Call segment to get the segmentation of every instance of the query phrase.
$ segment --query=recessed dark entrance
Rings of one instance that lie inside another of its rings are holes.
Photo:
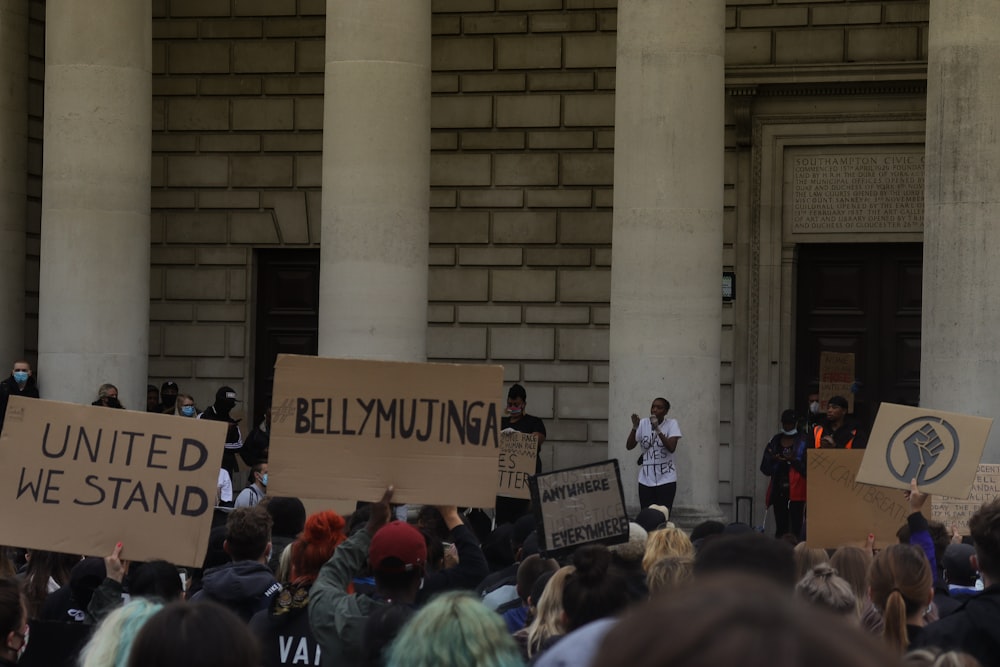
[[[795,393],[796,410],[803,412],[810,386],[818,383],[820,351],[855,353],[855,374],[860,386],[855,398],[855,416],[869,430],[882,401],[912,405],[919,401],[921,315],[922,293],[922,245],[918,243],[901,244],[802,244],[797,247],[797,275]]]
[[[257,250],[256,313],[254,363],[254,419],[257,420],[271,400],[274,364],[278,353],[314,355],[318,352],[319,249],[283,250]]]

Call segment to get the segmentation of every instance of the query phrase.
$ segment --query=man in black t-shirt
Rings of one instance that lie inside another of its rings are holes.
[[[506,415],[502,419],[501,430],[511,429],[523,433],[536,434],[538,438],[538,455],[536,459],[536,474],[541,472],[541,464],[540,451],[546,436],[545,426],[540,418],[526,414],[526,390],[519,384],[513,384],[508,393]],[[505,523],[512,523],[529,511],[530,507],[530,500],[503,497],[497,496],[496,501],[496,526]]]

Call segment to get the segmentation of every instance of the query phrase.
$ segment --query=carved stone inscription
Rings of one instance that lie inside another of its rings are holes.
[[[787,163],[792,169],[786,182],[791,186],[791,229],[797,233],[857,233],[920,232],[923,228],[923,208],[924,156],[919,152],[885,152],[880,153],[826,154],[792,155]]]

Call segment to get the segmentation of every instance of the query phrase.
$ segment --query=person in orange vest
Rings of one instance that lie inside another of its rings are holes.
[[[857,425],[847,421],[848,402],[843,396],[832,396],[827,403],[827,418],[824,423],[813,426],[813,448],[820,448],[864,449],[866,445],[866,440]]]

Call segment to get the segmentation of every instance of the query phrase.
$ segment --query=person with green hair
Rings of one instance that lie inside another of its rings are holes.
[[[126,667],[133,641],[141,628],[152,616],[163,608],[163,603],[146,598],[138,597],[111,612],[100,624],[94,634],[81,653],[79,667]]]
[[[423,608],[409,621],[389,650],[388,667],[422,667],[429,664],[438,667],[524,667],[520,652],[501,618],[470,594],[462,592],[447,592],[440,595]]]

